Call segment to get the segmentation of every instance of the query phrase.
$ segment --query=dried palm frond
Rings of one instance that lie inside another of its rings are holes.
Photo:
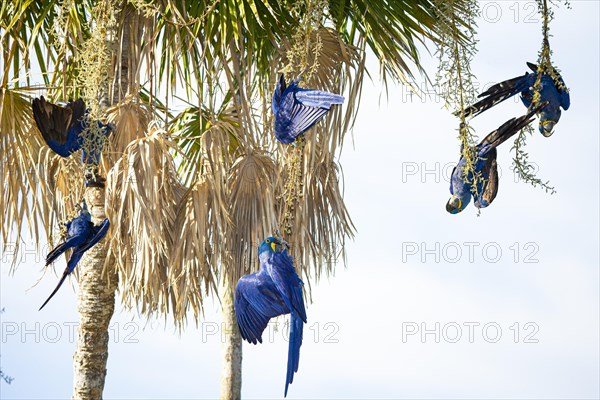
[[[312,261],[312,270],[317,281],[324,270],[329,275],[337,263],[343,263],[345,259],[345,240],[354,236],[355,229],[346,207],[340,185],[343,177],[339,170],[338,164],[332,160],[326,159],[316,166],[316,168],[307,172],[304,199],[304,206],[300,209],[298,237],[303,254],[301,259]]]
[[[300,178],[302,183],[300,186],[301,194],[292,210],[293,216],[287,219],[293,221],[292,232],[286,239],[291,245],[293,254],[304,274],[319,279],[322,272],[331,274],[336,264],[345,262],[345,240],[354,236],[355,229],[345,204],[342,191],[343,179],[339,165],[330,158],[315,162],[315,167],[307,169],[308,160],[304,165],[305,171]],[[281,170],[277,180],[277,193],[286,193],[289,177],[289,170]],[[285,221],[284,213],[289,212],[286,208],[285,198],[279,195],[277,206],[279,221]],[[314,153],[319,153],[319,149],[312,147],[307,147],[305,151],[308,159]]]
[[[33,119],[28,95],[22,91],[0,88],[0,183],[2,187],[2,195],[0,195],[0,206],[3,222],[0,229],[4,245],[2,252],[9,250],[9,239],[12,232],[17,239],[14,243],[14,255],[18,254],[18,248],[24,231],[23,221],[27,222],[29,234],[39,243],[41,229],[48,235],[50,228],[41,222],[43,198],[39,196],[36,188],[40,179],[36,168],[38,152],[42,145],[42,139],[33,127]],[[12,269],[16,266],[19,257],[13,257]]]
[[[0,207],[3,211],[4,220],[12,223],[2,224],[2,239],[6,243],[12,231],[18,239],[14,244],[17,251],[23,232],[23,221],[27,221],[29,233],[36,242],[40,242],[40,233],[44,233],[51,246],[55,241],[54,228],[57,222],[64,222],[73,216],[77,204],[81,201],[83,194],[83,174],[79,160],[80,152],[65,159],[57,155],[45,144],[33,121],[28,90],[38,90],[35,88],[12,90],[8,89],[0,91],[0,153],[2,157],[0,165],[0,176],[4,190],[0,200]],[[13,258],[13,268],[17,264]]]
[[[108,173],[107,180],[106,213],[113,225],[108,260],[114,260],[120,278],[123,303],[128,307],[140,305],[142,313],[149,315],[155,312],[168,313],[170,303],[168,270],[173,239],[171,235],[176,216],[176,207],[183,195],[184,191],[179,181],[171,152],[179,152],[176,144],[166,137],[165,132],[151,125],[149,136],[135,140],[127,147],[123,156]]]
[[[288,241],[295,244],[294,253],[305,271],[313,270],[318,278],[322,267],[327,273],[331,272],[333,264],[327,260],[340,258],[332,257],[343,245],[346,237],[352,236],[354,230],[340,192],[340,178],[336,164],[332,161],[337,149],[343,142],[344,134],[353,124],[360,101],[365,56],[363,40],[360,48],[345,44],[339,33],[331,29],[322,27],[312,33],[312,40],[320,43],[318,51],[309,53],[307,59],[309,65],[319,65],[319,69],[314,69],[306,82],[300,82],[305,86],[347,95],[344,107],[334,106],[325,119],[310,130],[296,147],[280,146],[283,151],[278,153],[283,169],[278,171],[277,187],[278,211],[280,226]],[[291,44],[286,42],[284,49],[288,55]]]
[[[276,227],[275,200],[275,165],[273,159],[263,152],[254,150],[238,158],[232,168],[228,180],[228,187],[230,195],[229,204],[229,212],[233,225],[228,237],[227,246],[232,253],[233,265],[224,267],[225,276],[234,282],[243,275],[256,270],[258,263],[258,256],[257,251],[259,243],[267,236],[271,235]]]
[[[214,185],[210,179],[202,179],[188,189],[179,204],[173,231],[173,240],[177,245],[173,246],[168,275],[174,301],[173,314],[176,322],[182,323],[189,308],[192,310],[197,321],[202,314],[203,294],[203,288],[206,295],[217,292],[216,282],[218,275],[217,265],[228,256],[226,240],[223,233],[226,231],[227,217],[226,205],[219,201],[215,193]]]
[[[55,220],[60,223],[65,221],[73,217],[78,205],[83,198],[85,189],[84,184],[83,170],[80,160],[80,151],[66,158],[64,158],[56,154],[50,149],[44,146],[39,152],[39,157],[38,174],[40,178],[39,183],[39,190],[44,199],[43,220],[45,225],[49,227],[54,226]]]
[[[151,116],[146,106],[138,98],[128,94],[122,101],[106,110],[107,118],[107,122],[115,125],[116,129],[110,136],[103,150],[103,159],[111,166],[122,156],[125,150],[130,143],[145,136]]]

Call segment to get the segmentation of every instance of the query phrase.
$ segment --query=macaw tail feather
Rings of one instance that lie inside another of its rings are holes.
[[[46,266],[50,265],[52,263],[61,255],[68,249],[70,248],[70,245],[68,241],[67,241],[55,247],[47,256],[46,259]]]
[[[542,110],[549,102],[545,102],[530,110],[527,114],[517,118],[513,118],[507,121],[494,131],[492,132],[482,140],[481,145],[488,145],[488,151],[500,145],[534,120],[534,115]]]
[[[474,117],[491,108],[497,104],[527,89],[528,86],[529,74],[525,74],[525,75],[513,78],[499,83],[492,86],[487,90],[479,95],[478,97],[484,97],[483,99],[470,106],[465,109],[465,117],[473,116]],[[460,112],[456,112],[455,115],[460,115]]]
[[[69,271],[67,267],[64,272],[59,282],[53,291],[39,309],[38,311],[41,311],[57,292],[60,288],[68,275],[69,275]]]
[[[294,311],[292,311],[290,319],[290,327],[289,340],[288,357],[286,381],[284,397],[287,396],[288,387],[293,381],[293,374],[298,371],[299,363],[300,348],[302,343],[303,335],[303,325],[304,323],[299,315]]]

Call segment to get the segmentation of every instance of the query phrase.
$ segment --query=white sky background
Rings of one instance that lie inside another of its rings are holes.
[[[510,142],[500,148],[498,159],[502,172],[498,198],[478,217],[472,204],[458,216],[445,212],[451,167],[458,159],[457,120],[434,99],[409,98],[407,89],[391,85],[387,102],[379,82],[366,82],[361,107],[352,137],[348,136],[341,160],[345,177],[345,198],[359,234],[348,245],[348,268],[340,264],[335,277],[313,286],[313,304],[309,304],[299,371],[289,389],[288,398],[599,398],[599,389],[599,100],[599,2],[572,0],[572,9],[558,8],[551,26],[553,57],[571,91],[572,107],[563,114],[551,139],[536,133],[526,146],[543,179],[549,179],[559,192],[553,195],[516,181],[511,166]],[[77,323],[75,283],[67,284],[42,312],[36,311],[59,279],[48,273],[40,284],[29,290],[43,272],[43,255],[30,254],[12,278],[8,274],[8,263],[2,260],[0,303],[7,310],[2,316],[0,360],[3,371],[16,378],[10,386],[0,382],[1,399],[70,398],[72,383],[72,355],[76,347],[67,325]],[[218,398],[221,361],[219,305],[207,302],[205,324],[189,328],[181,335],[161,321],[147,322],[117,305],[111,335],[105,398]],[[524,74],[526,61],[535,62],[541,41],[541,24],[534,10],[534,2],[481,2],[487,17],[479,20],[479,51],[472,67],[482,86]],[[243,392],[244,398],[277,398],[283,395],[288,344],[280,330],[259,347],[244,343]],[[524,114],[525,108],[516,100],[509,100],[473,120],[481,138],[509,118]],[[432,78],[435,74],[436,60],[423,53],[423,61]],[[433,330],[439,322],[439,343],[433,333],[420,337],[422,327]],[[417,327],[420,332],[403,337],[407,329]],[[61,258],[55,267],[60,274],[65,266]],[[470,341],[468,323],[476,324]],[[454,344],[457,325],[463,334]],[[502,334],[494,344],[497,326]],[[470,260],[468,241],[474,249]]]

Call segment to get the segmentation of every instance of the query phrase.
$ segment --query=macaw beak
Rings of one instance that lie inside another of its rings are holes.
[[[275,242],[273,242],[275,241],[271,242],[271,247],[274,253],[275,251],[276,253],[276,248],[277,246]]]
[[[451,197],[448,201],[446,205],[446,209],[449,213],[454,214],[460,213],[463,209],[462,208],[462,202],[460,198],[456,197]]]
[[[540,131],[544,137],[550,137],[553,133],[553,129],[556,123],[555,121],[547,120],[546,121],[540,122]]]

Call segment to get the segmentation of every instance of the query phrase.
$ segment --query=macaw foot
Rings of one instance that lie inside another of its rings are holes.
[[[85,186],[87,187],[91,187],[104,188],[105,186],[106,179],[100,176],[98,173],[89,172],[85,174]]]

